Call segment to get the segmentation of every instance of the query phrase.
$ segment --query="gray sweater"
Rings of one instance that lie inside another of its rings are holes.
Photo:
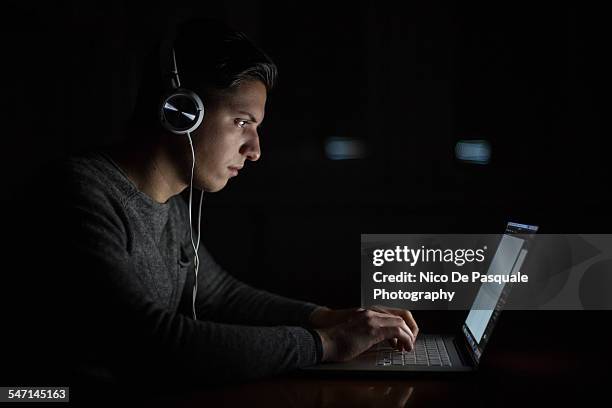
[[[98,152],[72,158],[62,166],[59,205],[53,211],[66,238],[53,256],[58,266],[67,272],[58,274],[57,283],[63,283],[72,289],[62,295],[70,298],[64,311],[70,326],[69,347],[75,376],[90,375],[129,381],[137,376],[146,382],[155,381],[161,383],[168,381],[204,383],[266,376],[319,363],[321,350],[320,338],[309,328],[308,317],[317,305],[290,299],[254,288],[234,278],[219,266],[201,243],[198,251],[200,260],[196,306],[198,321],[192,319],[191,306],[194,271],[187,202],[182,196],[174,196],[162,205],[137,189],[124,172],[105,152]]]

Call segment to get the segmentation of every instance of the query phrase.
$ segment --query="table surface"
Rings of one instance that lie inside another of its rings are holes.
[[[389,407],[436,406],[447,403],[451,406],[554,406],[569,406],[588,402],[609,401],[606,387],[612,378],[606,360],[598,362],[595,354],[571,351],[530,352],[514,350],[494,352],[477,372],[452,375],[426,375],[412,373],[381,377],[362,376],[357,377],[344,374],[294,374],[239,384],[227,385],[144,398],[147,406],[219,406],[314,407]]]

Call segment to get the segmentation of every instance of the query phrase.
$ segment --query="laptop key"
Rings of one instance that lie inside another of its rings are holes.
[[[418,339],[412,351],[402,351],[391,349],[381,350],[377,356],[377,365],[384,366],[393,366],[416,365],[420,366],[447,367],[452,366],[443,338],[426,338],[422,339]]]

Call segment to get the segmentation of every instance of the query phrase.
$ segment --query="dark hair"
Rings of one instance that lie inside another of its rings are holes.
[[[258,80],[264,84],[268,92],[274,87],[277,79],[277,68],[273,61],[259,48],[252,43],[244,33],[235,30],[220,21],[203,19],[193,19],[177,24],[167,32],[145,59],[145,63],[131,123],[133,125],[153,125],[158,119],[158,111],[161,96],[170,88],[167,72],[172,57],[170,50],[174,47],[177,65],[181,86],[192,90],[202,97],[206,107],[207,97],[217,92],[231,91],[245,81]]]

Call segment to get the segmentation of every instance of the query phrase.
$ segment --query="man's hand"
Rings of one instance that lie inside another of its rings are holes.
[[[335,310],[323,306],[314,310],[309,318],[313,328],[327,328],[346,322],[355,312],[363,310],[362,308],[357,308],[341,309]],[[404,309],[384,307],[383,306],[375,305],[370,308],[371,310],[400,317],[404,319],[405,322],[414,335],[415,341],[419,331],[417,324],[410,311]],[[394,338],[388,340],[391,347],[397,348],[398,344],[398,338]]]
[[[401,350],[412,350],[416,337],[402,315],[411,320],[416,329],[416,324],[411,314],[405,315],[401,309],[390,309],[392,313],[384,311],[384,307],[379,311],[360,309],[347,309],[336,311],[330,309],[324,310],[317,309],[311,318],[313,324],[329,323],[344,319],[342,323],[316,329],[321,338],[323,345],[323,356],[322,361],[347,361],[359,355],[381,341],[395,339],[395,346]]]
[[[371,309],[378,312],[391,314],[397,316],[402,317],[406,323],[413,333],[416,341],[419,331],[419,329],[414,318],[413,317],[411,312],[405,309],[393,308],[376,305],[371,307]],[[392,347],[397,348],[397,339],[390,339],[389,342]]]

